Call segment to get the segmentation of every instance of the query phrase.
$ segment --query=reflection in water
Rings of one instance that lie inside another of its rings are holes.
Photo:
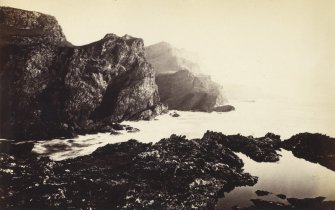
[[[276,163],[259,163],[252,160],[243,154],[239,153],[237,155],[242,159],[245,164],[244,169],[251,174],[259,177],[258,183],[256,185],[249,187],[238,187],[229,193],[225,194],[225,198],[220,199],[218,203],[217,208],[221,210],[229,209],[233,206],[237,205],[242,207],[251,205],[250,199],[259,198],[255,193],[256,190],[264,190],[274,193],[267,196],[262,196],[262,200],[270,200],[285,203],[288,201],[277,198],[276,194],[284,194],[288,197],[292,197],[301,198],[323,196],[328,200],[335,200],[335,172],[328,169],[318,164],[313,163],[294,157],[290,151],[283,150],[279,153],[282,155],[281,160]]]

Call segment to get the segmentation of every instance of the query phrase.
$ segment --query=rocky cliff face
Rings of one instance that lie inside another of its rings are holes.
[[[156,80],[160,96],[162,102],[167,104],[170,109],[182,110],[207,111],[212,111],[215,107],[220,106],[224,104],[225,100],[221,92],[221,86],[214,82],[207,76],[196,76],[187,70],[182,70],[175,73],[167,74],[160,74],[156,76]]]
[[[193,73],[197,74],[201,73],[199,64],[197,62],[198,56],[195,54],[187,51],[183,49],[179,49],[174,47],[166,42],[159,42],[161,43],[154,44],[149,46],[145,49],[148,62],[152,64],[154,69],[157,74],[170,72],[174,72],[178,71],[182,69],[187,69]]]
[[[199,74],[201,73],[200,68],[196,60],[196,56],[184,50],[178,49],[165,42],[162,42],[146,47],[146,56],[148,60],[152,65],[156,73],[156,81],[158,86],[160,98],[162,102],[168,105],[169,109],[201,111],[230,111],[234,109],[227,109],[222,105],[227,101],[223,94],[222,87],[218,84],[212,81],[210,77],[205,75]],[[220,109],[216,109],[216,107],[220,107]]]
[[[76,47],[67,42],[60,27],[54,17],[35,12],[26,11],[10,8],[0,7],[0,26],[1,30],[0,41],[0,119],[1,137],[12,138],[45,138],[71,135],[79,130],[83,131],[97,123],[105,125],[114,122],[125,120],[149,119],[160,113],[162,109],[159,98],[153,70],[145,58],[144,53],[143,40],[126,35],[121,38],[113,34],[107,34],[102,40],[80,47]]]

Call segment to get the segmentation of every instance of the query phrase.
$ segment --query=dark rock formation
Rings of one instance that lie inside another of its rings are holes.
[[[174,113],[170,113],[170,116],[175,117],[180,117],[180,115],[176,112],[172,112]]]
[[[277,194],[276,196],[281,199],[286,199],[286,195],[282,194]]]
[[[126,126],[126,131],[129,133],[133,133],[141,131],[137,128],[134,128],[130,126],[128,126],[127,128]]]
[[[229,135],[227,136],[221,133],[208,131],[203,135],[203,140],[206,140],[210,142],[215,142],[231,149],[236,152],[241,152],[257,162],[275,162],[279,160],[280,155],[275,151],[280,149],[280,142],[281,144],[280,136],[270,133],[267,134],[263,137],[257,138],[249,137],[245,137],[241,135]]]
[[[235,107],[231,105],[224,105],[222,106],[214,107],[213,111],[220,112],[227,112],[234,111],[235,109]]]
[[[183,137],[173,135],[169,138],[163,139],[154,145],[141,143],[135,140],[105,146],[98,149],[90,155],[59,162],[55,162],[43,157],[19,158],[0,153],[0,209],[6,209],[179,209],[214,209],[218,197],[222,192],[232,190],[235,186],[250,185],[256,184],[257,178],[243,172],[243,162],[228,148],[214,141],[188,140]]]
[[[178,49],[166,42],[159,42],[161,43],[154,44],[146,47],[145,50],[146,57],[149,63],[151,63],[156,73],[156,74],[169,73],[178,71],[182,69],[187,69],[193,73],[197,74],[201,73],[199,64],[197,62],[197,56],[194,54],[183,49]]]
[[[30,155],[34,146],[34,143],[30,142],[21,142],[19,143],[11,141],[3,140],[4,141],[0,141],[0,153],[2,153],[15,156],[18,157],[26,157]]]
[[[65,37],[60,26],[57,21],[54,17],[36,12],[22,10],[6,7],[0,7],[0,44],[3,45],[9,44],[26,45],[40,43],[50,44],[65,45],[72,45],[68,42],[67,42]]]
[[[255,191],[256,195],[259,196],[265,196],[270,194],[270,192],[262,190],[259,190]]]
[[[97,130],[110,131],[111,123],[126,120],[150,119],[162,111],[153,70],[145,58],[142,39],[134,38],[127,35],[120,37],[113,34],[108,34],[101,40],[84,46],[78,47],[73,46],[67,42],[55,18],[44,14],[5,7],[0,7],[0,137],[22,139],[43,138],[51,138],[61,136],[72,136],[78,133],[84,133],[88,130]]]
[[[221,86],[211,80],[209,76],[196,76],[188,70],[182,70],[175,73],[169,74],[160,74],[156,76],[156,82],[158,87],[160,98],[162,102],[168,105],[169,109],[182,110],[187,111],[191,110],[198,111],[204,111],[208,112],[213,110],[215,107],[223,105],[225,100],[223,97],[221,90]]]
[[[253,203],[257,210],[270,209],[276,209],[285,207],[285,204],[277,202],[264,200],[258,199],[251,199],[251,200]]]
[[[292,198],[287,198],[288,202],[294,206],[298,208],[314,208],[314,209],[318,207],[325,199],[325,197],[316,197],[314,198],[306,198],[302,199]]]
[[[318,163],[334,171],[335,171],[335,139],[326,135],[318,134],[305,133],[301,133],[291,137],[291,138],[282,142],[282,147],[288,150],[291,150],[296,157],[303,158],[308,161],[315,162],[313,163]]]
[[[112,130],[110,134],[111,135],[118,135],[123,134],[121,132],[114,130]]]
[[[314,198],[305,198],[301,199],[295,198],[288,198],[287,200],[289,204],[285,204],[278,202],[271,201],[258,199],[251,199],[254,205],[247,207],[242,208],[238,207],[237,207],[233,209],[248,210],[331,210],[335,208],[335,201],[324,201],[325,197],[318,197]]]

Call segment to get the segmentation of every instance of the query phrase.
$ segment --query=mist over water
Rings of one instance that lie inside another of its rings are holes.
[[[231,112],[222,113],[212,112],[213,113],[177,111],[181,117],[172,117],[167,114],[159,116],[155,120],[149,121],[127,121],[122,123],[140,129],[140,132],[134,133],[128,133],[124,131],[122,135],[111,135],[108,133],[102,133],[91,135],[80,136],[74,140],[66,140],[56,139],[38,143],[34,149],[36,152],[49,154],[53,159],[58,160],[89,154],[97,148],[107,144],[125,141],[131,139],[135,139],[144,142],[156,142],[163,138],[168,138],[171,134],[184,135],[189,139],[196,138],[201,138],[207,130],[221,132],[227,135],[239,133],[243,135],[264,136],[267,132],[271,132],[281,135],[283,140],[301,132],[320,133],[335,136],[335,130],[333,125],[335,112],[332,108],[321,104],[302,103],[278,99],[262,99],[258,100],[231,100],[229,103],[235,106],[236,110]]]

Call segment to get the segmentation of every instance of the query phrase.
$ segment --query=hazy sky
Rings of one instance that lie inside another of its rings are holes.
[[[211,0],[53,0],[0,0],[0,5],[4,5],[51,14],[56,17],[63,29],[68,40],[74,44],[79,45],[86,44],[100,39],[107,33],[114,33],[121,36],[125,34],[143,38],[146,45],[162,41],[166,41],[177,47],[186,49],[198,53],[201,58],[204,72],[212,75],[215,80],[223,84],[236,84],[251,87],[259,87],[268,92],[314,100],[322,100],[326,103],[335,97],[335,0]]]

